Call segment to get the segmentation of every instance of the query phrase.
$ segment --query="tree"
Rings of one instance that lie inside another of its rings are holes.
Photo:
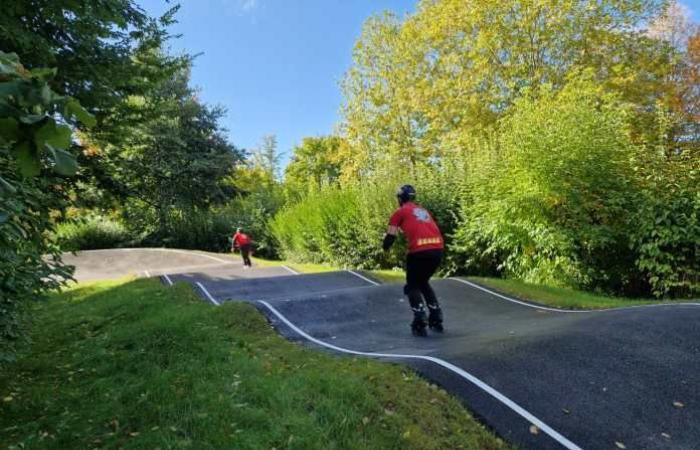
[[[158,220],[157,236],[167,235],[169,224],[169,215],[176,210],[191,214],[198,209],[222,202],[228,197],[223,180],[233,172],[235,164],[242,160],[242,152],[229,143],[219,122],[225,111],[219,107],[212,108],[199,102],[194,92],[189,86],[189,70],[182,70],[165,82],[143,102],[141,107],[159,112],[137,129],[123,151],[111,156],[111,164],[115,169],[116,178],[127,199],[137,199],[146,209],[154,212]]]
[[[370,18],[353,52],[353,65],[342,82],[345,97],[343,130],[355,152],[352,164],[361,166],[355,172],[362,174],[362,168],[399,164],[414,168],[417,163],[464,151],[471,137],[489,133],[499,118],[506,116],[514,103],[526,90],[533,91],[545,84],[561,90],[570,72],[590,68],[602,88],[622,94],[625,100],[635,104],[640,124],[636,132],[641,137],[654,119],[657,101],[668,92],[667,76],[670,70],[672,53],[668,47],[645,35],[643,24],[657,15],[662,5],[662,1],[622,0],[594,2],[572,0],[506,1],[423,0],[416,13],[402,22],[390,14]]]
[[[698,25],[693,22],[688,7],[675,0],[670,0],[663,11],[649,26],[648,35],[653,38],[666,42],[674,48],[680,51],[685,51],[690,39],[695,33],[699,31]]]
[[[17,55],[0,52],[0,347],[0,363],[11,357],[12,344],[20,335],[20,313],[24,303],[59,285],[61,281],[70,278],[70,270],[61,263],[59,249],[48,240],[46,234],[52,229],[51,210],[60,210],[66,202],[63,176],[75,174],[77,167],[74,152],[73,127],[80,121],[89,126],[94,123],[94,118],[83,109],[75,99],[59,95],[50,89],[49,82],[55,74],[55,70],[39,69],[28,70],[21,65]]]
[[[700,26],[692,21],[689,11],[687,7],[674,0],[668,4],[663,12],[649,27],[649,36],[668,45],[675,53],[672,69],[668,77],[668,84],[670,88],[670,95],[665,100],[664,105],[671,114],[669,118],[672,123],[668,131],[667,139],[669,143],[669,150],[672,154],[684,151],[700,151],[700,82]]]
[[[172,37],[167,30],[180,6],[175,5],[160,18],[151,17],[132,0],[106,0],[97,2],[66,0],[13,0],[4,3],[0,17],[0,49],[17,53],[27,68],[53,67],[57,72],[49,84],[58,94],[69,95],[76,99],[97,118],[97,125],[82,135],[82,140],[90,143],[90,155],[79,155],[82,170],[71,183],[82,186],[79,190],[97,192],[106,197],[112,194],[120,194],[118,184],[113,181],[111,163],[115,158],[107,158],[109,152],[120,152],[141,124],[150,120],[159,111],[141,107],[140,102],[162,83],[188,64],[190,57],[186,55],[174,57],[162,51],[166,42]]]
[[[470,168],[462,206],[462,222],[456,235],[456,253],[467,254],[467,266],[475,268],[487,260],[507,275],[538,283],[632,292],[639,287],[634,275],[634,255],[630,245],[631,217],[638,206],[634,165],[637,151],[626,131],[629,107],[616,96],[602,92],[589,72],[574,78],[560,91],[541,89],[538,95],[526,96],[516,101],[511,115],[503,121],[501,130],[489,152],[481,155]]]
[[[278,178],[280,156],[277,149],[277,137],[273,134],[263,136],[261,144],[256,150],[253,155],[253,162],[254,166],[261,168],[265,173],[270,182],[275,182]]]
[[[3,13],[0,17],[0,47],[5,51],[17,53],[27,68],[44,67],[56,67],[57,74],[50,84],[57,92],[73,96],[87,109],[95,112],[102,128],[104,119],[114,112],[115,108],[127,101],[129,96],[141,94],[148,90],[154,81],[167,76],[162,69],[179,64],[179,58],[171,58],[159,51],[170,37],[165,28],[173,23],[179,6],[175,6],[158,19],[150,17],[132,0],[107,0],[96,2],[65,0],[14,0],[3,4]]]
[[[339,154],[344,143],[344,139],[337,136],[323,136],[321,137],[307,137],[303,139],[301,144],[294,148],[292,158],[285,170],[285,184],[293,190],[306,191],[319,188],[323,185],[333,184],[339,180],[341,168]]]
[[[263,136],[260,145],[249,154],[247,160],[236,168],[235,176],[233,177],[232,184],[238,188],[242,193],[247,194],[260,191],[276,189],[278,187],[280,155],[277,150],[277,140],[274,134]]]

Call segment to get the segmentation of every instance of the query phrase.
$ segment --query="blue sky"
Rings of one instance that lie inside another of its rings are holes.
[[[331,133],[339,117],[338,113],[342,99],[338,83],[351,63],[351,51],[365,20],[374,13],[390,10],[401,16],[414,11],[418,0],[181,0],[182,7],[178,15],[179,22],[171,31],[184,35],[172,44],[172,50],[203,54],[197,58],[193,71],[193,83],[201,89],[201,98],[207,103],[224,105],[229,111],[224,123],[229,130],[231,140],[236,146],[253,149],[265,134],[276,134],[285,164],[293,147],[304,137]],[[170,7],[164,0],[138,0],[139,4],[150,13],[159,15]],[[700,19],[700,0],[685,0],[685,4],[692,10],[696,21]]]
[[[184,35],[171,46],[175,52],[204,53],[194,62],[193,83],[201,89],[201,98],[207,103],[224,105],[229,110],[224,125],[229,129],[231,141],[237,146],[250,149],[258,145],[264,134],[277,134],[280,152],[289,152],[304,137],[331,133],[338,120],[338,112],[342,99],[338,83],[350,65],[352,48],[365,20],[371,15],[389,9],[401,15],[415,10],[416,0],[181,0],[182,7],[178,14],[179,23],[171,31]],[[160,14],[169,7],[164,0],[138,0],[139,4],[151,14]]]

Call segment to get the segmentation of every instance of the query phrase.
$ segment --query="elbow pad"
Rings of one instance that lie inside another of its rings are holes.
[[[386,234],[384,238],[383,244],[383,248],[385,251],[389,249],[393,244],[396,238],[396,235]]]

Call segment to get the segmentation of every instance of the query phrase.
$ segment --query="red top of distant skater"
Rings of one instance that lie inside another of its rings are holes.
[[[251,239],[250,238],[247,234],[240,232],[236,232],[233,237],[233,242],[235,246],[240,247],[240,246],[247,245],[251,243]]]
[[[410,201],[405,203],[394,212],[389,221],[389,225],[397,227],[401,229],[405,235],[408,242],[408,253],[413,253],[421,251],[443,249],[444,247],[443,238],[438,227],[430,213],[425,209],[418,205]]]

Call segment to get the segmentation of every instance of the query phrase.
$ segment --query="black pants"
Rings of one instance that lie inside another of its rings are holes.
[[[431,310],[435,310],[439,309],[439,304],[436,296],[432,288],[429,283],[430,279],[440,265],[443,253],[443,250],[428,250],[409,254],[408,253],[406,261],[406,284],[404,288],[404,293],[408,296],[411,307],[415,312],[424,312],[423,299]]]
[[[251,245],[250,244],[240,245],[240,249],[243,261],[245,266],[251,267],[252,266],[250,258]]]

